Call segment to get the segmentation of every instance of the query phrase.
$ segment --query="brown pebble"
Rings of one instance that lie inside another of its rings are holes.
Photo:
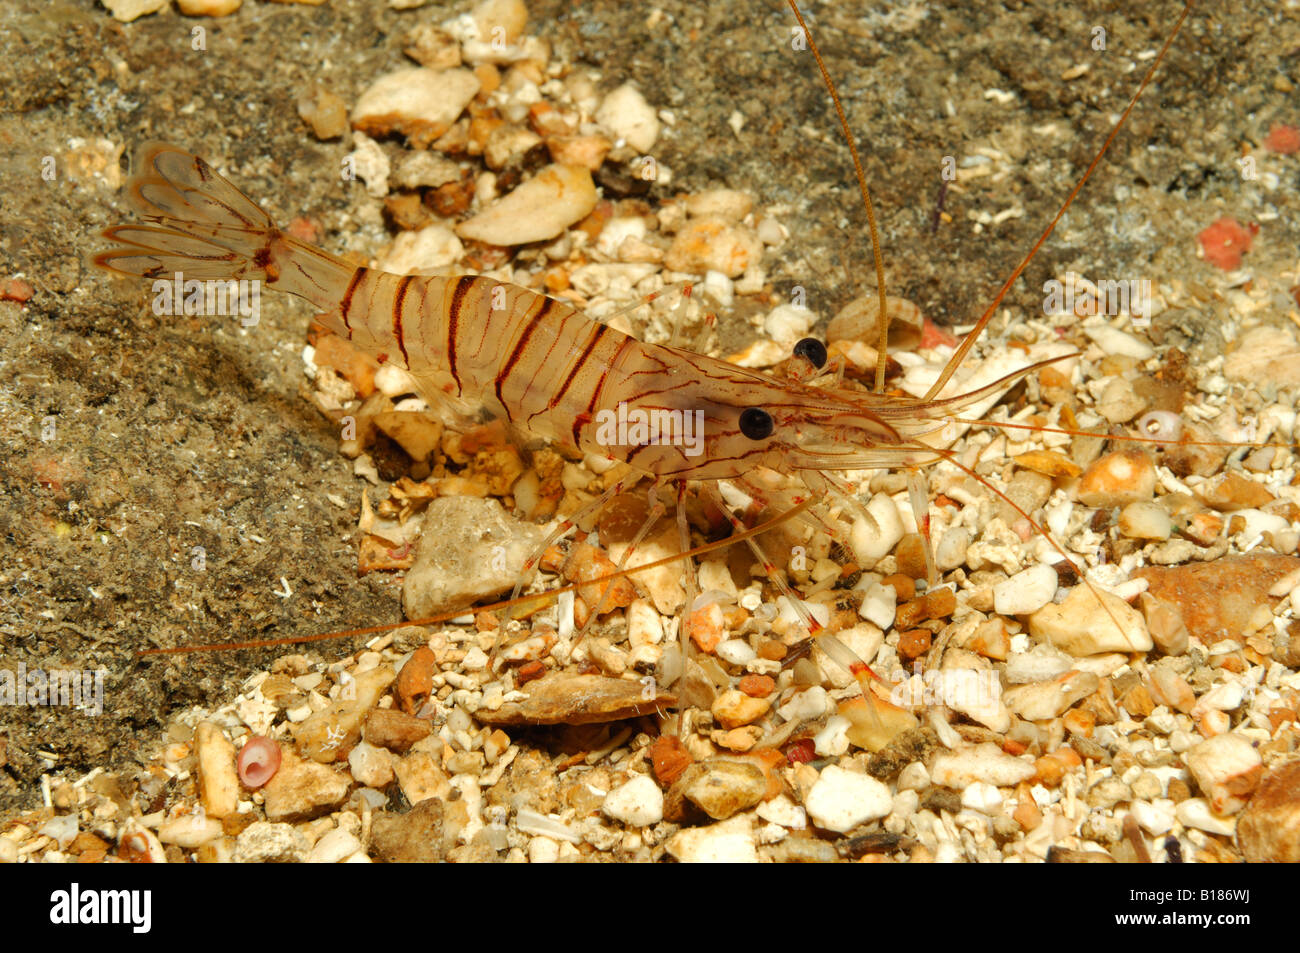
[[[918,597],[899,604],[896,611],[894,624],[896,629],[906,629],[914,626],[927,618],[924,597]]]
[[[516,685],[520,686],[529,682],[540,678],[546,674],[546,667],[543,662],[534,660],[527,663],[520,667],[516,675]]]
[[[654,774],[661,786],[667,787],[672,785],[694,761],[678,738],[668,735],[662,735],[652,743],[649,751]]]
[[[413,653],[398,675],[396,683],[396,696],[402,708],[407,714],[414,715],[429,697],[432,692],[432,678],[437,666],[436,659],[432,650],[426,646],[422,646]]]
[[[1227,472],[1220,479],[1197,488],[1197,494],[1209,506],[1221,512],[1229,512],[1246,508],[1258,508],[1272,502],[1275,498],[1263,485],[1236,472]]]
[[[911,579],[918,579],[927,577],[927,569],[924,551],[924,541],[920,533],[911,533],[905,535],[896,546],[895,555],[899,572]]]
[[[784,643],[777,639],[767,639],[760,643],[757,649],[758,656],[766,660],[779,661],[785,658],[788,652],[788,648]]]
[[[913,661],[931,648],[932,634],[928,629],[912,629],[900,634],[898,646],[898,655],[907,662]]]
[[[740,691],[749,696],[757,698],[767,697],[775,688],[775,682],[770,676],[749,674],[742,677],[737,686]]]
[[[1261,553],[1253,553],[1245,556],[1229,556],[1207,562],[1174,567],[1146,567],[1135,571],[1132,577],[1147,580],[1152,596],[1177,607],[1190,634],[1208,645],[1229,637],[1236,638],[1245,631],[1252,616],[1260,606],[1275,607],[1279,599],[1268,596],[1269,590],[1278,580],[1300,568],[1300,557]]]
[[[897,602],[904,602],[915,598],[915,584],[913,578],[900,572],[886,577],[881,581],[881,586],[892,586],[895,590]]]
[[[363,738],[372,745],[403,754],[416,742],[429,735],[432,729],[429,721],[393,709],[375,709],[370,712],[363,727]]]
[[[1300,758],[1277,765],[1263,778],[1250,801],[1239,816],[1236,833],[1237,841],[1248,861],[1261,862],[1300,863]]]
[[[1128,690],[1119,700],[1119,704],[1134,718],[1144,718],[1150,715],[1155,708],[1155,704],[1147,687],[1143,684],[1137,684]]]
[[[955,590],[945,586],[927,592],[925,599],[926,614],[928,619],[940,619],[950,617],[955,610],[956,606]]]

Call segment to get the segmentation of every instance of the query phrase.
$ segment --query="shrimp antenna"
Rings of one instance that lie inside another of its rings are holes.
[[[857,147],[838,94],[818,47],[795,0],[787,0],[809,45],[835,107],[844,137],[849,147],[860,192],[865,206],[871,238],[873,256],[876,274],[878,301],[878,331],[877,362],[874,380],[874,392],[883,393],[886,373],[888,342],[888,316],[883,257],[880,244],[878,228],[866,178]]]

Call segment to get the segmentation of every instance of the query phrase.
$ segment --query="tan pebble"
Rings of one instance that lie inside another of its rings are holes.
[[[1080,479],[1077,490],[1078,499],[1087,506],[1103,507],[1120,506],[1130,503],[1151,500],[1156,486],[1156,473],[1154,465],[1143,450],[1127,449],[1105,455],[1092,464]]]
[[[360,738],[362,724],[367,712],[377,704],[380,697],[394,681],[395,675],[390,666],[384,665],[347,678],[340,699],[322,710],[314,713],[295,729],[294,736],[301,753],[320,763],[329,763],[344,757]]]
[[[338,806],[346,798],[350,785],[347,776],[324,765],[300,759],[292,751],[284,750],[280,768],[263,789],[265,798],[264,807],[267,818],[272,821],[294,821],[308,819],[327,813]]]
[[[194,849],[220,838],[223,834],[222,821],[200,814],[188,814],[169,819],[158,827],[158,839],[165,844],[172,844],[187,849]]]
[[[157,12],[168,5],[168,0],[104,0],[104,5],[117,21],[124,22],[130,22],[140,17]]]
[[[1168,539],[1172,533],[1173,523],[1168,513],[1155,501],[1129,503],[1120,513],[1118,524],[1121,533],[1131,538],[1161,540]]]
[[[1246,508],[1258,508],[1272,502],[1275,498],[1262,484],[1235,472],[1228,472],[1217,480],[1197,488],[1197,494],[1209,506],[1221,512],[1229,512]]]
[[[1208,546],[1215,542],[1221,535],[1225,524],[1223,518],[1214,513],[1196,513],[1188,517],[1187,524],[1184,530],[1185,534],[1200,546]]]
[[[1031,451],[1014,458],[1014,462],[1019,466],[1053,477],[1074,477],[1082,474],[1082,469],[1067,457],[1057,451],[1043,450],[1041,451]]]
[[[352,126],[364,134],[377,137],[396,133],[404,135],[414,148],[425,148],[446,132],[479,90],[479,81],[470,70],[459,68],[437,71],[422,67],[410,67],[385,74],[369,86],[358,99],[352,111]]]
[[[546,144],[553,162],[584,167],[594,172],[600,168],[612,146],[610,139],[600,135],[558,135],[547,137]]]
[[[1151,669],[1150,697],[1156,704],[1163,705],[1186,714],[1191,714],[1196,702],[1195,693],[1182,676],[1162,664]]]
[[[299,116],[310,126],[315,137],[320,140],[327,140],[342,137],[348,128],[348,115],[345,102],[336,94],[318,85],[313,85],[309,90],[298,98],[296,105]]]
[[[770,698],[754,698],[734,688],[719,694],[711,707],[712,714],[725,729],[732,729],[747,725],[765,715],[770,707]]]
[[[1259,753],[1244,736],[1231,732],[1224,732],[1207,739],[1186,752],[1184,760],[1215,814],[1223,816],[1237,812],[1244,806],[1259,782],[1263,772],[1263,766]]]
[[[546,167],[507,195],[497,200],[482,212],[457,226],[456,231],[461,237],[499,246],[511,246],[552,239],[563,233],[566,228],[582,220],[595,208],[598,197],[589,169],[581,166],[555,163]]]
[[[364,741],[356,745],[348,755],[348,763],[352,777],[360,784],[369,788],[382,789],[394,779],[393,756],[389,751]]]
[[[181,13],[187,16],[197,16],[220,17],[227,16],[240,8],[243,0],[177,0],[177,6]]]
[[[1294,759],[1277,765],[1262,779],[1249,803],[1239,816],[1236,831],[1236,840],[1248,862],[1300,863],[1300,759]]]
[[[1147,687],[1140,683],[1132,687],[1120,697],[1119,703],[1133,718],[1140,719],[1149,716],[1155,707],[1155,703]]]
[[[1028,832],[1037,828],[1042,822],[1041,812],[1033,798],[1028,784],[1021,783],[1018,787],[1018,804],[1012,816],[1024,831]]]
[[[1098,676],[1090,672],[1069,671],[1051,680],[1013,688],[1004,693],[1003,701],[1008,709],[1028,721],[1040,721],[1058,717],[1076,702],[1096,691],[1099,685]]]
[[[207,816],[220,820],[236,813],[241,788],[236,767],[236,751],[219,727],[211,722],[202,722],[195,728],[195,742],[201,803]]]
[[[753,763],[719,758],[693,765],[685,772],[665,798],[665,818],[671,820],[681,812],[673,810],[679,797],[689,800],[714,820],[723,820],[762,803],[767,791],[767,781],[763,771]]]
[[[715,218],[694,219],[677,233],[665,259],[667,266],[673,270],[703,275],[708,270],[718,271],[731,278],[740,277],[748,267],[761,261],[762,245],[747,227],[731,224]]]
[[[1066,712],[1063,718],[1064,725],[1068,731],[1076,733],[1086,737],[1091,737],[1095,727],[1096,719],[1094,714],[1086,709],[1075,708]]]
[[[746,752],[752,749],[762,736],[762,729],[753,725],[749,725],[727,731],[715,731],[711,733],[711,740],[720,747],[735,752]]]
[[[878,295],[868,293],[850,302],[842,308],[828,324],[826,334],[827,344],[843,341],[859,341],[873,346],[879,339],[879,314]],[[893,296],[886,296],[886,309],[889,321],[889,343],[892,348],[907,350],[916,348],[921,342],[924,319],[922,311],[910,300]]]
[[[1051,755],[1045,755],[1035,760],[1035,781],[1047,787],[1058,787],[1069,766],[1063,762],[1061,758]]]
[[[728,189],[710,189],[686,197],[685,202],[686,211],[690,216],[698,218],[713,217],[732,223],[738,223],[748,215],[753,205],[753,198],[745,192]]]
[[[659,134],[660,124],[654,109],[647,103],[643,95],[633,86],[625,84],[607,94],[595,114],[595,120],[617,139],[622,139],[633,148],[644,154],[651,150]]]
[[[1139,602],[1155,647],[1167,655],[1174,656],[1181,655],[1186,652],[1189,644],[1189,632],[1177,606],[1155,597],[1148,592],[1141,594]]]
[[[416,804],[428,798],[445,798],[450,791],[450,779],[434,756],[424,751],[413,751],[398,761],[394,766],[395,775],[404,795],[411,804]]]
[[[1196,729],[1204,738],[1209,739],[1227,732],[1231,726],[1231,716],[1226,712],[1215,709],[1206,709],[1196,717]]]
[[[1034,639],[1045,642],[1069,654],[1079,657],[1106,652],[1148,652],[1154,645],[1142,615],[1114,594],[1080,585],[1072,589],[1064,601],[1059,604],[1049,604],[1028,617],[1029,632]]]
[[[840,702],[838,706],[838,714],[848,719],[852,723],[846,735],[853,746],[875,753],[884,748],[897,736],[918,726],[919,720],[907,710],[883,700],[873,693],[868,696],[856,696]]]

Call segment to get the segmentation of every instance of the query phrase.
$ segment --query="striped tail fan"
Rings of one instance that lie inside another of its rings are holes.
[[[356,269],[343,260],[283,233],[263,210],[201,158],[167,143],[149,142],[139,147],[128,189],[129,203],[144,217],[144,222],[113,226],[102,233],[117,246],[92,256],[93,264],[122,275],[157,279],[183,273],[187,279],[256,279],[277,290],[303,297],[322,311],[332,310],[343,296]]]

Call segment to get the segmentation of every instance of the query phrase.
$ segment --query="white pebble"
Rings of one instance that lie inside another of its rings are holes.
[[[984,782],[977,781],[965,788],[962,793],[961,802],[963,807],[988,815],[1001,813],[1003,805],[1003,797],[998,788]]]
[[[757,656],[755,652],[746,641],[739,639],[730,639],[722,642],[715,648],[715,653],[718,657],[731,664],[739,666],[743,666],[755,660]]]
[[[559,857],[560,848],[557,842],[545,836],[536,836],[529,842],[528,857],[530,863],[556,863]]]
[[[828,719],[823,729],[814,736],[814,749],[816,754],[821,757],[836,757],[847,753],[849,746],[847,732],[852,723],[846,717],[835,715]]]
[[[649,105],[642,94],[633,86],[625,84],[607,95],[595,113],[595,120],[613,135],[616,140],[620,139],[642,153],[649,153],[659,135],[660,123],[654,109]]]
[[[767,246],[777,246],[783,243],[787,236],[786,231],[779,221],[771,217],[764,217],[758,224],[756,231],[760,240]]]
[[[894,587],[873,583],[866,591],[859,611],[859,615],[883,630],[890,628],[895,620],[897,608],[897,594]]]
[[[887,816],[893,806],[890,791],[885,785],[871,777],[831,765],[824,769],[808,793],[804,803],[809,815],[818,826],[826,830],[842,833],[868,821]]]
[[[820,686],[814,686],[804,691],[796,694],[785,704],[778,709],[778,714],[787,721],[796,720],[810,721],[831,713],[835,710],[835,704],[825,689]]]
[[[718,304],[724,307],[730,307],[734,300],[735,285],[731,278],[719,271],[713,270],[707,270],[702,287],[704,293],[710,297]]]
[[[636,599],[626,609],[629,642],[634,649],[649,645],[657,645],[663,641],[664,635],[662,619],[658,611],[650,601],[643,599]]]
[[[1129,334],[1118,329],[1103,325],[1101,326],[1084,328],[1084,333],[1105,353],[1112,356],[1121,355],[1132,357],[1138,360],[1146,360],[1154,355],[1154,349],[1148,344]]]
[[[1225,818],[1214,815],[1207,801],[1203,798],[1189,798],[1178,803],[1176,809],[1176,818],[1186,827],[1193,828],[1217,835],[1231,836],[1235,833],[1236,817]]]
[[[993,587],[995,612],[1005,615],[1026,615],[1042,608],[1050,602],[1055,595],[1058,583],[1058,575],[1052,567],[1044,564],[1038,564],[1014,575]]]
[[[666,850],[681,862],[706,863],[756,863],[758,859],[755,838],[748,815],[740,814],[726,821],[705,827],[689,828],[680,831],[671,837],[666,845]]]
[[[47,836],[58,842],[59,848],[66,849],[78,835],[78,819],[76,815],[60,815],[46,821],[38,830],[38,834]]]
[[[341,828],[337,828],[328,832],[319,839],[308,854],[306,859],[308,863],[338,863],[346,860],[363,848],[360,841],[353,833]]]
[[[859,515],[854,521],[850,535],[850,543],[857,562],[865,568],[869,568],[893,550],[904,534],[902,519],[895,501],[888,494],[880,493],[874,496],[866,506],[866,515]]]
[[[1131,812],[1141,828],[1153,836],[1161,836],[1171,830],[1176,820],[1175,805],[1171,799],[1160,798],[1150,802],[1134,801],[1131,805]]]
[[[607,816],[633,827],[644,827],[658,823],[663,817],[664,800],[662,791],[649,775],[639,775],[631,780],[610,792],[602,803],[602,812]]]
[[[897,785],[899,790],[924,791],[930,786],[931,782],[929,774],[923,762],[910,762],[899,774]]]
[[[768,315],[763,323],[766,335],[784,348],[791,348],[797,341],[806,336],[808,331],[817,320],[816,314],[805,307],[787,304],[776,306]]]
[[[931,769],[932,780],[936,784],[960,790],[977,781],[982,781],[998,787],[1012,786],[1035,776],[1036,770],[1033,764],[1005,753],[995,744],[987,742],[976,747],[963,749],[952,753],[941,753],[935,757]]]
[[[807,825],[807,814],[804,808],[795,804],[786,794],[781,794],[770,801],[760,803],[756,810],[757,815],[762,819],[792,830],[804,830]]]
[[[379,258],[376,264],[378,269],[394,274],[403,275],[430,273],[438,268],[453,264],[458,261],[464,250],[461,242],[450,228],[442,224],[433,224],[421,229],[400,232],[385,254]]]

